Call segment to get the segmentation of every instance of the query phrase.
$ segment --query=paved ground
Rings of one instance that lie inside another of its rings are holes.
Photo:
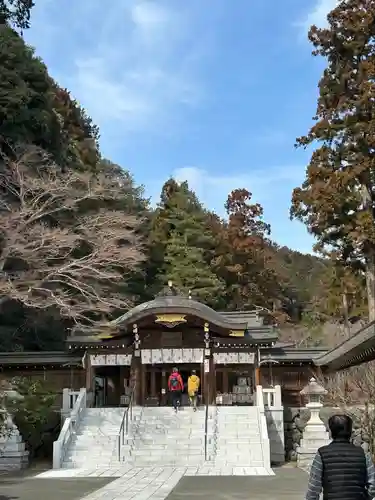
[[[164,467],[138,468],[124,465],[121,469],[69,470],[48,471],[29,480],[29,489],[35,493],[27,497],[19,496],[19,500],[39,500],[43,493],[40,485],[45,481],[49,484],[55,483],[57,489],[60,484],[66,484],[62,488],[72,488],[64,492],[64,500],[83,498],[89,500],[183,500],[204,498],[207,500],[213,498],[225,500],[264,500],[299,500],[303,498],[307,483],[307,475],[298,469],[287,467],[276,470],[276,475],[263,469],[241,467],[216,469],[208,467],[201,468],[187,467],[176,468]],[[107,481],[103,484],[86,482],[86,487],[92,490],[83,492],[79,498],[78,486],[84,477],[86,481],[93,479]],[[54,495],[47,497],[55,500],[61,500]],[[77,481],[77,490],[73,485]]]
[[[24,477],[16,477],[4,477],[0,478],[0,500],[78,500],[104,487],[114,479],[112,478],[103,478],[99,477],[85,478],[40,479],[36,478]]]
[[[267,477],[261,476],[233,476],[227,477],[223,476],[217,477],[182,477],[171,493],[167,496],[166,500],[196,500],[200,499],[231,500],[302,500],[306,491],[307,481],[307,474],[297,469],[292,468],[276,470],[276,475]]]

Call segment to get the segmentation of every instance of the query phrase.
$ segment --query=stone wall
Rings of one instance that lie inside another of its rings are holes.
[[[284,407],[284,425],[285,447],[286,461],[297,461],[297,456],[296,449],[300,442],[303,430],[309,418],[309,410],[304,407],[303,408],[293,407]],[[358,418],[353,418],[353,424],[354,428],[353,435],[353,441],[356,445],[363,446],[367,451],[368,447],[369,437],[364,429],[362,429]],[[325,424],[328,431],[328,420],[331,415],[344,412],[341,408],[327,407],[323,407],[320,412],[320,417]],[[360,415],[360,408],[356,408],[356,414]]]

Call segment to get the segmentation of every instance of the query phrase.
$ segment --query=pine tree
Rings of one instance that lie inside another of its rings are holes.
[[[313,55],[326,57],[327,65],[319,83],[319,95],[315,123],[306,136],[297,139],[297,145],[304,147],[317,143],[319,147],[313,152],[302,187],[294,190],[291,215],[304,222],[317,240],[316,250],[329,254],[340,263],[364,270],[366,275],[369,315],[370,320],[375,320],[375,79],[375,0],[347,0],[341,2],[328,16],[328,29],[318,29],[315,25],[310,29],[309,38],[315,48]]]

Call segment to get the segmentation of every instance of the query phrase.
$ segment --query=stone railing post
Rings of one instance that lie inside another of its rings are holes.
[[[329,444],[330,438],[325,425],[320,418],[319,414],[322,407],[323,407],[322,400],[327,393],[327,391],[322,386],[318,384],[315,378],[311,378],[309,382],[300,392],[300,394],[307,397],[308,401],[306,408],[310,410],[310,417],[304,429],[300,445],[297,449],[297,460],[298,466],[304,469],[309,469],[313,459],[318,449],[322,446]]]

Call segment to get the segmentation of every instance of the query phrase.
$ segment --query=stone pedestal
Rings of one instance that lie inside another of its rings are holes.
[[[322,446],[326,445],[330,443],[330,436],[326,429],[325,425],[322,421],[319,416],[320,411],[323,406],[320,399],[326,394],[326,390],[316,382],[316,380],[312,378],[309,383],[301,392],[302,395],[307,396],[309,401],[306,406],[310,411],[310,418],[303,432],[303,436],[301,440],[300,445],[297,449],[297,465],[305,470],[309,469],[318,449]]]
[[[11,417],[8,415],[6,423],[0,437],[0,471],[20,470],[28,467],[28,460],[29,452],[25,450],[25,445],[19,432]]]

